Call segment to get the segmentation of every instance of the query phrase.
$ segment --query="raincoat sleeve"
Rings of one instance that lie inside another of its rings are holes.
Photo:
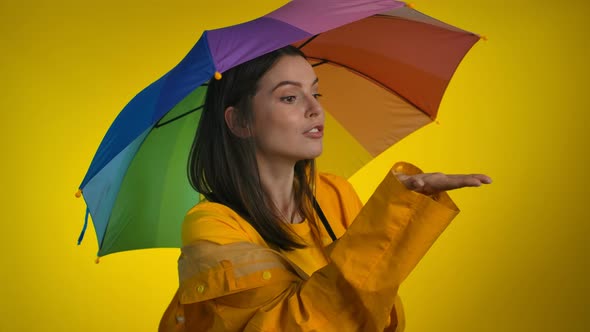
[[[221,244],[215,239],[196,238],[192,244],[185,246],[179,263],[180,287],[160,326],[163,331],[383,331],[389,324],[399,286],[458,212],[457,208],[445,193],[433,198],[408,190],[391,171],[378,187],[343,236],[338,240],[330,254],[331,262],[308,277],[276,252],[254,243],[244,234],[242,242]],[[411,165],[397,163],[393,171],[411,174]],[[239,230],[226,220],[218,220],[227,225],[228,236],[237,236]],[[199,222],[192,231],[199,235]],[[211,219],[202,224],[210,224]]]

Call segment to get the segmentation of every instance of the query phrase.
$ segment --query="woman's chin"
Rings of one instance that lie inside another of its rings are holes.
[[[323,151],[319,151],[319,152],[307,154],[304,156],[300,156],[302,157],[298,158],[299,161],[304,160],[312,160],[317,158],[321,156],[322,152]]]
[[[304,159],[313,159],[317,158],[322,154],[323,150],[321,148],[316,151],[310,152],[309,156]]]

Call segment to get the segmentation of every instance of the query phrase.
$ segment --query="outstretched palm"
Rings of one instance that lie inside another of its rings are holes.
[[[441,192],[466,187],[477,187],[483,184],[489,184],[492,182],[491,178],[483,174],[446,174],[436,172],[438,173],[428,173],[412,175],[408,175],[400,173],[395,174],[398,178],[408,189],[427,195],[434,195]]]

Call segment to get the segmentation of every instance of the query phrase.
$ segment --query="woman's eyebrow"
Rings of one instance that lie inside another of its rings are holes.
[[[271,92],[282,86],[287,85],[294,85],[299,87],[303,87],[301,83],[296,81],[291,81],[287,80],[279,83],[271,90]],[[319,78],[315,77],[317,78],[312,82],[312,86],[318,83],[319,82]]]

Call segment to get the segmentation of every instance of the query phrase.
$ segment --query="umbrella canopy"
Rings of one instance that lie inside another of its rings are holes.
[[[198,123],[208,81],[233,67],[266,53],[290,44],[300,47],[313,65],[321,83],[322,103],[327,112],[325,150],[318,163],[321,170],[348,177],[371,159],[410,133],[435,119],[444,91],[459,63],[479,37],[424,15],[408,7],[402,2],[387,0],[364,0],[334,1],[294,0],[273,12],[256,20],[233,26],[204,32],[194,47],[176,67],[142,91],[122,110],[109,129],[99,147],[84,179],[79,187],[93,221],[99,245],[98,256],[131,249],[180,246],[180,226],[186,212],[199,201],[199,195],[189,184],[186,171],[188,156]]]

